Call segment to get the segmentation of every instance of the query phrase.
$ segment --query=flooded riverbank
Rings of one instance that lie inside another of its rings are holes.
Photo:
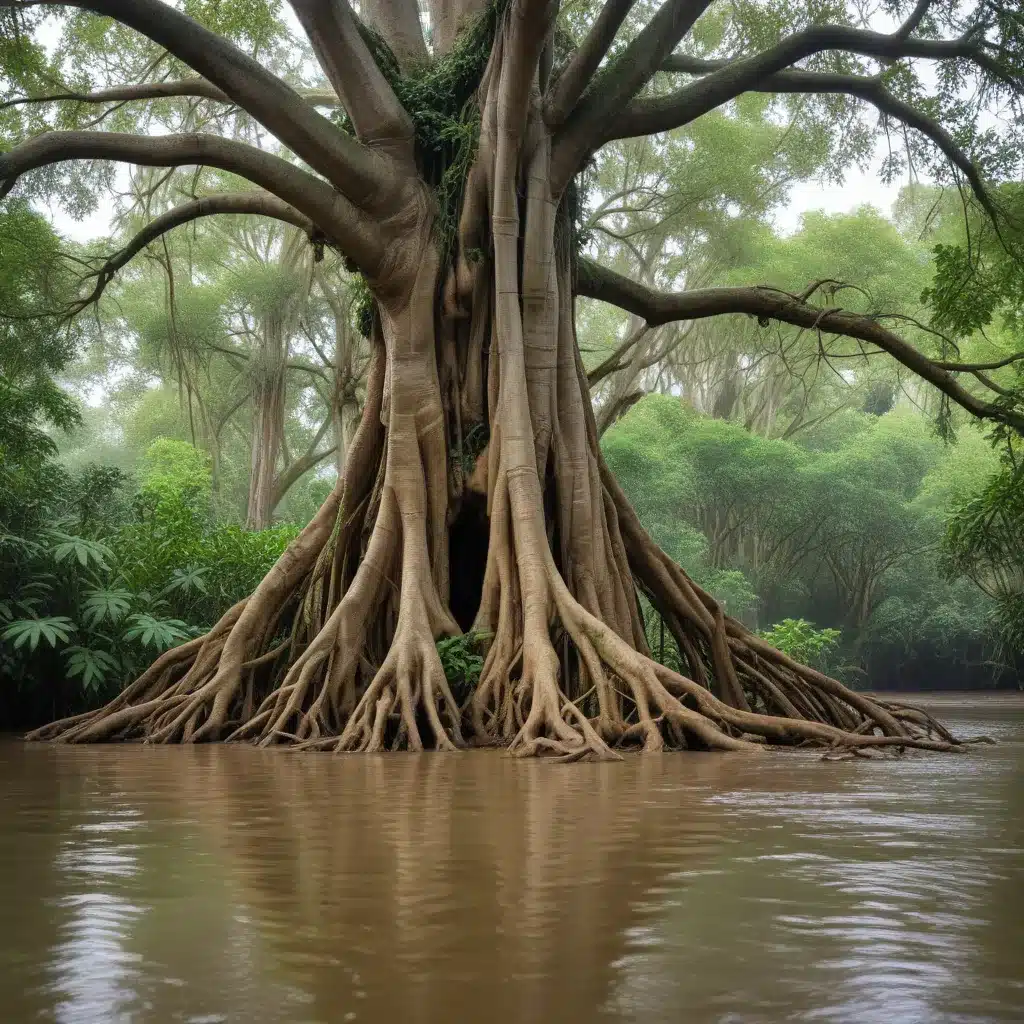
[[[612,765],[556,765],[514,761],[495,752],[367,757],[316,756],[246,748],[58,747],[0,742],[0,1003],[5,1021],[120,1022],[400,1022],[783,1021],[1019,1021],[1024,1011],[1024,695],[942,696],[929,703],[959,734],[985,732],[1001,742],[963,755],[913,755],[899,761],[822,762],[816,753],[777,752],[764,755],[671,754]]]

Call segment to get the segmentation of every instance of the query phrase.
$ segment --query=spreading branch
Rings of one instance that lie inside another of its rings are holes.
[[[885,60],[920,58],[936,60],[966,59],[1020,93],[1022,87],[1007,76],[974,36],[966,36],[953,40],[906,38],[899,33],[886,34],[844,26],[818,25],[795,33],[768,50],[752,56],[729,61],[712,73],[689,84],[674,94],[682,124],[688,123],[748,91],[755,90],[763,80],[817,53],[833,50]],[[664,71],[688,71],[693,59],[679,53],[666,59],[661,66]]]
[[[243,192],[208,196],[178,206],[157,217],[136,234],[122,249],[104,261],[103,265],[91,275],[97,280],[91,293],[73,304],[73,312],[78,312],[97,301],[115,274],[148,245],[176,227],[210,216],[224,214],[239,214],[265,216],[290,223],[310,234],[315,230],[312,222],[297,210],[277,197],[266,192]]]
[[[201,133],[151,137],[117,133],[73,132],[45,132],[0,156],[0,198],[7,194],[21,175],[41,167],[74,160],[108,160],[160,167],[211,166],[240,176],[278,197],[317,225],[327,238],[366,270],[372,273],[381,260],[383,248],[373,222],[326,182],[276,156],[234,140]]]
[[[202,78],[192,78],[121,86],[85,93],[70,91],[33,96],[22,96],[0,103],[0,110],[24,105],[57,102],[75,102],[93,104],[132,102],[184,97],[193,98],[203,98],[225,103],[233,102],[224,92],[212,83]],[[325,89],[302,89],[297,92],[303,99],[315,106],[338,107],[341,101],[333,91]]]
[[[550,127],[559,127],[573,110],[580,97],[593,78],[601,61],[611,46],[619,28],[634,5],[635,0],[607,0],[585,38],[564,69],[548,91],[545,101],[544,112],[545,120]]]
[[[610,303],[643,318],[652,327],[677,320],[693,320],[728,314],[745,314],[757,317],[763,325],[773,320],[873,343],[976,417],[1003,422],[1024,434],[1024,415],[1002,405],[986,402],[966,390],[951,373],[871,317],[836,308],[813,306],[796,295],[772,287],[713,287],[673,293],[656,291],[585,259],[579,262],[576,293]]]
[[[291,4],[312,46],[321,67],[341,99],[359,138],[369,145],[387,152],[401,162],[409,173],[414,169],[413,139],[414,133],[412,122],[376,62],[363,37],[347,0],[291,0]]]
[[[294,89],[226,39],[161,0],[47,0],[55,5],[78,8],[113,18],[159,44],[223,92],[232,101],[256,119],[295,154],[345,192],[355,204],[368,208],[382,201],[390,170],[384,159],[340,131],[299,96]],[[6,5],[16,8],[41,6],[38,0],[1,0]]]
[[[976,165],[941,125],[886,89],[881,75],[867,76],[815,72],[792,69],[774,73],[752,82],[748,91],[778,94],[842,94],[861,99],[871,104],[883,114],[899,121],[929,138],[966,177],[975,195],[994,222],[998,221],[997,210]],[[634,100],[609,128],[606,140],[653,134],[678,128],[692,120],[692,95],[688,86],[680,90],[663,96]],[[710,77],[730,66],[729,62],[682,57],[673,61],[677,67],[695,73],[699,69]]]
[[[609,118],[622,109],[654,74],[708,6],[711,0],[666,0],[657,12],[608,69],[596,80],[578,103],[557,137],[552,159],[552,188],[557,194],[569,182],[589,153],[600,144]]]

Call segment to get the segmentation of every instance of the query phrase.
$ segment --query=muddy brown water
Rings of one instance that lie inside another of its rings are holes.
[[[1002,742],[962,756],[918,755],[900,761],[823,763],[815,754],[676,754],[605,765],[562,766],[517,762],[495,753],[340,758],[244,748],[68,748],[0,742],[0,1021],[117,1024],[121,1022],[486,1022],[925,1022],[1024,1021],[1024,694],[930,700],[958,732],[988,732]]]

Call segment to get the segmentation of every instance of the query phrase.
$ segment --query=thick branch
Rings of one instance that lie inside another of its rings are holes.
[[[372,273],[381,259],[382,245],[372,222],[326,182],[274,155],[233,140],[199,133],[156,137],[87,131],[83,132],[51,132],[36,137],[8,152],[0,154],[0,197],[6,194],[22,174],[40,167],[73,160],[109,160],[164,167],[207,165],[239,175],[268,191],[315,223],[327,237],[368,272]]]
[[[843,94],[866,100],[882,113],[900,121],[931,139],[941,151],[967,178],[975,195],[994,222],[998,219],[997,211],[976,166],[939,123],[890,93],[883,85],[881,76],[861,76],[814,72],[792,69],[764,76],[751,84],[748,91],[769,93],[818,94]],[[676,92],[658,97],[634,100],[609,128],[607,139],[632,137],[670,130],[691,122],[692,95],[688,86]],[[710,76],[729,67],[729,62],[711,61],[688,57],[680,57],[672,62],[680,69],[711,71]]]
[[[568,183],[588,154],[600,143],[609,118],[617,112],[644,86],[707,7],[711,0],[665,0],[653,18],[627,47],[608,70],[600,76],[580,102],[557,137],[552,159],[552,188],[557,194]]]
[[[692,320],[721,315],[741,313],[756,316],[761,323],[774,320],[873,343],[923,379],[929,382],[974,416],[1005,422],[1024,434],[1024,415],[981,400],[962,387],[952,374],[871,317],[843,310],[816,307],[789,293],[769,287],[731,287],[697,289],[676,293],[658,292],[587,260],[581,260],[578,267],[577,294],[606,301],[645,319],[651,327],[677,320]]]
[[[381,184],[389,177],[384,160],[344,134],[303,100],[290,86],[224,38],[160,0],[52,0],[56,5],[86,9],[115,19],[156,42],[207,79],[242,109],[247,111],[299,157],[341,189],[358,205],[370,208],[382,198]],[[37,6],[36,0],[17,0],[12,6]]]
[[[291,223],[311,235],[314,229],[312,222],[297,210],[277,197],[266,192],[243,192],[208,196],[178,206],[157,217],[136,234],[125,247],[109,258],[95,274],[96,284],[89,296],[74,303],[77,311],[97,301],[116,273],[149,244],[176,227],[209,216],[223,214],[241,214],[265,216]]]
[[[831,50],[890,60],[912,57],[940,60],[954,58],[970,59],[989,73],[1005,81],[1005,76],[975,39],[937,40],[902,37],[899,33],[885,34],[844,26],[822,25],[808,28],[783,40],[774,47],[759,54],[730,61],[712,73],[690,84],[675,94],[681,124],[690,122],[745,92],[757,89],[759,82],[816,53]],[[693,59],[684,55],[673,55],[662,63],[663,71],[688,71]]]
[[[544,110],[545,121],[553,128],[560,126],[570,114],[586,88],[590,83],[600,63],[612,44],[619,28],[633,6],[636,0],[607,0],[585,38],[547,94]]]
[[[204,78],[195,77],[184,79],[121,86],[85,93],[69,92],[20,97],[0,103],[0,110],[27,104],[71,101],[92,104],[137,101],[183,97],[207,98],[215,101],[228,103],[232,102],[222,90]],[[315,106],[340,107],[340,100],[333,91],[325,89],[303,89],[298,91],[298,95]]]
[[[281,471],[274,480],[271,504],[272,509],[277,506],[291,487],[300,479],[303,474],[328,458],[336,451],[336,445],[317,453],[316,449],[333,422],[331,416],[327,416],[303,455]]]
[[[417,0],[364,0],[360,5],[361,18],[382,36],[404,69],[427,62],[428,55],[420,21]]]
[[[378,66],[362,35],[347,0],[291,0],[291,4],[311,43],[324,73],[340,97],[359,138],[401,160],[410,171],[413,167],[413,143],[414,131],[411,120]]]

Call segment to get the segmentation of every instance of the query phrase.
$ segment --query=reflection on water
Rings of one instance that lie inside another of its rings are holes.
[[[561,766],[513,761],[493,752],[336,758],[243,748],[61,748],[0,744],[0,1018],[6,1021],[397,1022],[783,1021],[979,1021],[1024,1019],[1024,699],[1003,695],[941,709],[959,730],[995,733],[1003,742],[963,756],[913,756],[899,762],[821,762],[815,754],[667,755],[612,765]]]

